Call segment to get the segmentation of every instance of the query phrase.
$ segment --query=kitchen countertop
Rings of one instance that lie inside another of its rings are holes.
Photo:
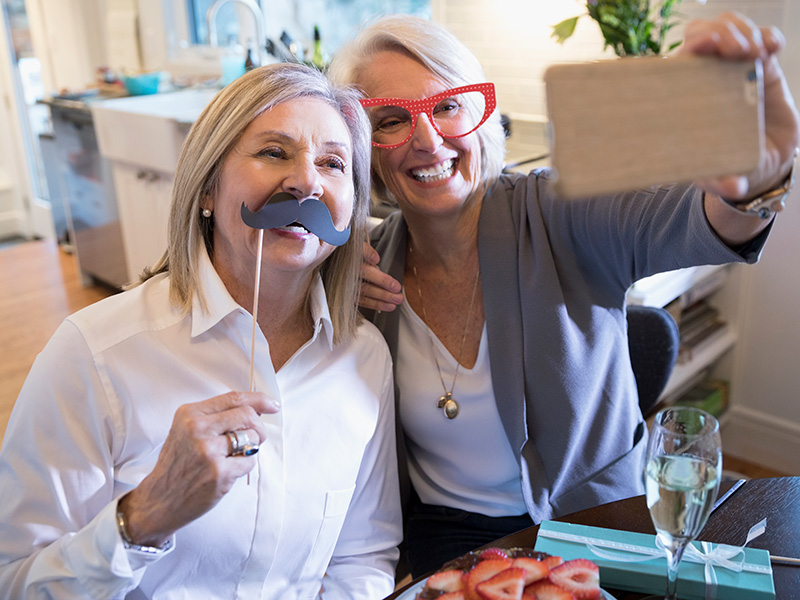
[[[129,95],[123,90],[107,90],[93,89],[80,92],[62,94],[49,96],[37,101],[40,104],[72,110],[90,112],[90,103],[125,97]]]
[[[210,101],[219,91],[219,87],[199,87],[149,95],[131,96],[90,104],[101,153],[107,158],[167,173],[174,172],[182,144],[190,127]]]

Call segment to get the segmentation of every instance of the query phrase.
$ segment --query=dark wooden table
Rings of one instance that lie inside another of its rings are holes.
[[[751,542],[748,547],[767,549],[771,555],[800,558],[800,476],[749,480],[712,514],[698,539],[724,544],[739,545],[744,543],[750,527],[766,517],[767,521],[766,532]],[[644,533],[655,534],[643,495],[559,517],[558,521]],[[800,600],[800,566],[772,564],[777,600]],[[505,548],[535,546],[539,526],[534,526],[498,540],[490,545]],[[636,593],[608,590],[619,600],[635,600],[643,597]],[[386,600],[394,599],[417,581],[390,595]],[[733,484],[728,483],[721,486],[720,496]]]

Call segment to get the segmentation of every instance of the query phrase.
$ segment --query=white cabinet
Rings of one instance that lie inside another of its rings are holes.
[[[184,124],[193,122],[218,91],[215,87],[141,96],[126,97],[92,104],[92,112],[101,153],[107,158],[166,172],[174,172],[184,137]]]
[[[168,223],[173,177],[171,173],[161,172],[135,165],[114,161],[113,172],[122,228],[122,236],[125,249],[127,269],[130,281],[135,280],[145,267],[152,267],[166,249],[168,236]]]
[[[100,151],[112,164],[129,280],[134,281],[145,267],[152,267],[166,249],[168,221],[174,173],[188,127],[199,115],[218,90],[210,88],[124,98],[107,101],[91,106]]]

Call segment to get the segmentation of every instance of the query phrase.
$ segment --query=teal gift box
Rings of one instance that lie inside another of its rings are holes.
[[[535,550],[559,556],[565,559],[586,558],[599,565],[601,587],[644,593],[663,593],[666,587],[667,562],[663,550],[656,546],[656,536],[631,532],[544,520],[540,525]],[[704,600],[714,597],[721,600],[774,600],[775,594],[769,552],[765,550],[696,542],[692,543],[697,551],[690,561],[688,548],[680,564],[678,583],[678,597],[688,600]]]

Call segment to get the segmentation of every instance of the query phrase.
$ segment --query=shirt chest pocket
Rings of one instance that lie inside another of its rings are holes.
[[[327,568],[340,533],[356,486],[347,489],[327,491],[325,495],[324,513],[322,521],[302,571],[304,580],[319,580],[325,572]],[[315,589],[308,597],[304,594],[301,598],[315,598],[319,589]]]

